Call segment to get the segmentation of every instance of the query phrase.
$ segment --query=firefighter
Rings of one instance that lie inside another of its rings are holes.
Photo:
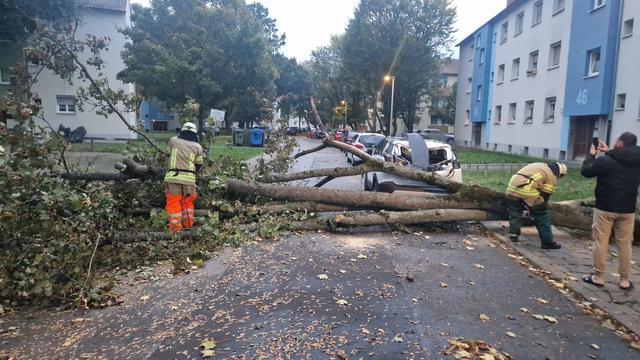
[[[506,192],[511,241],[517,242],[521,228],[523,211],[527,208],[534,219],[541,242],[541,249],[560,249],[561,245],[553,240],[548,204],[549,197],[556,191],[557,180],[567,174],[567,168],[565,164],[557,162],[552,164],[540,163],[531,163],[519,170],[511,179]]]
[[[183,228],[188,229],[192,228],[194,223],[194,202],[197,198],[196,187],[196,174],[203,163],[203,150],[198,141],[197,128],[194,123],[186,122],[183,126],[178,136],[171,138],[168,143],[170,154],[167,170],[164,181],[164,185],[166,194],[166,210],[169,216],[169,228],[172,233],[180,232]]]

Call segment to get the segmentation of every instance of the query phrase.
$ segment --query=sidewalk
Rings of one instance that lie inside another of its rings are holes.
[[[517,252],[542,269],[549,272],[552,276],[563,281],[566,287],[583,296],[586,300],[602,310],[636,334],[640,336],[640,248],[635,247],[632,259],[631,281],[637,287],[633,290],[626,292],[619,289],[618,284],[619,278],[618,269],[617,244],[610,244],[610,255],[607,263],[605,285],[602,289],[586,283],[581,280],[582,275],[592,272],[592,241],[574,238],[567,233],[554,227],[553,231],[555,240],[562,244],[562,249],[550,251],[541,249],[536,229],[532,227],[524,227],[519,243],[513,243],[508,239],[507,232],[508,223],[503,221],[484,222],[485,227],[496,235],[500,241]]]

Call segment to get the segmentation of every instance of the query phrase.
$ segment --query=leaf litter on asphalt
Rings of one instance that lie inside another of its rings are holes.
[[[471,359],[492,360],[512,360],[513,358],[507,353],[494,348],[483,341],[475,339],[473,340],[451,339],[448,341],[449,345],[443,350],[443,354],[451,356],[457,359],[466,359],[473,360]]]

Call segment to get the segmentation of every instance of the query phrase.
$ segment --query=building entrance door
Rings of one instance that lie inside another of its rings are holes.
[[[595,128],[596,116],[587,116],[583,117],[577,117],[573,119],[573,133],[572,131],[573,141],[572,156],[573,160],[584,159],[589,152]]]
[[[477,147],[481,147],[482,135],[482,123],[473,123],[472,126],[472,132],[473,146]]]

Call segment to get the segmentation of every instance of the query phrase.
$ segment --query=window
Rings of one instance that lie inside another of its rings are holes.
[[[546,99],[545,104],[545,122],[553,122],[555,118],[556,104],[556,97],[551,97]]]
[[[588,51],[588,62],[587,77],[591,77],[600,75],[599,74],[599,66],[601,53],[600,48],[599,48]]]
[[[480,47],[481,41],[481,34],[477,34],[476,37],[476,47]]]
[[[479,64],[484,64],[485,54],[485,49],[483,48],[481,48],[479,54]]]
[[[565,0],[554,0],[553,11],[553,13],[554,15],[564,10],[565,6]]]
[[[622,38],[631,36],[633,34],[634,20],[633,18],[625,21],[624,20]]]
[[[524,146],[523,150],[522,155],[528,156],[529,154],[529,148],[528,146]]]
[[[501,124],[502,120],[502,105],[501,107],[500,105],[495,107],[495,116],[494,123],[497,124]]]
[[[4,67],[0,67],[0,84],[9,84],[10,82],[10,72],[8,68]]]
[[[511,103],[509,106],[509,123],[513,123],[512,124],[516,122],[516,118],[517,104],[515,103]]]
[[[552,69],[558,67],[560,63],[561,47],[561,42],[556,42],[558,43],[555,43],[550,46],[549,65],[549,69]]]
[[[617,111],[621,111],[625,109],[626,103],[626,94],[622,93],[624,94],[618,94],[616,98],[616,109]]]
[[[548,159],[549,157],[549,150],[548,148],[544,148],[543,151],[543,159]]]
[[[482,85],[478,85],[477,88],[477,100],[478,102],[482,101]]]
[[[472,87],[472,77],[470,77],[469,76],[468,81],[467,93],[471,93]]]
[[[519,71],[520,59],[518,58],[516,59],[514,59],[512,65],[512,73],[511,80],[517,80],[519,77]]]
[[[528,76],[533,76],[537,73],[539,52],[535,51],[530,53],[529,58],[529,63],[527,73]]]
[[[520,12],[516,17],[515,24],[515,30],[514,37],[522,33],[523,32],[524,12]]]
[[[543,1],[539,1],[534,4],[533,12],[532,25],[533,26],[539,24],[542,20]]]
[[[526,124],[530,124],[533,122],[534,108],[534,102],[535,101],[531,100],[525,102],[525,116],[524,123]]]
[[[506,22],[502,24],[501,31],[501,43],[503,43],[507,41],[508,33],[508,22]]]
[[[592,10],[596,10],[604,6],[605,4],[605,0],[591,0],[593,1],[593,5]]]
[[[68,114],[75,114],[76,110],[76,101],[75,97],[71,96],[56,96],[57,104],[57,113]]]
[[[493,71],[492,71],[490,75],[490,82],[493,83],[494,81],[494,79],[495,75]]]
[[[497,151],[498,147],[498,145],[499,144],[495,143],[493,145],[493,151]]]
[[[465,115],[465,125],[468,125],[470,121],[470,110],[466,110]]]
[[[508,146],[508,153],[512,153],[512,146],[510,143]]]
[[[505,64],[502,64],[498,66],[498,68],[497,83],[500,84],[504,82],[505,70]]]

